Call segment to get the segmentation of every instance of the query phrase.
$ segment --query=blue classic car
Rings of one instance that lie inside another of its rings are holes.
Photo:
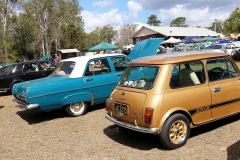
[[[51,75],[45,78],[19,83],[14,85],[12,92],[14,97],[16,97],[12,100],[20,104],[19,107],[26,109],[31,109],[37,111],[49,111],[57,109],[64,109],[69,116],[79,116],[84,114],[87,110],[88,106],[100,103],[104,103],[111,93],[113,88],[115,88],[121,77],[126,67],[130,60],[129,58],[122,54],[107,54],[102,55],[98,55],[79,57],[62,60],[58,66]]]

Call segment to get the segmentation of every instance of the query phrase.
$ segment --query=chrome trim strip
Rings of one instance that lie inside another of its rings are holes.
[[[0,88],[0,91],[7,90],[9,90],[9,88]]]
[[[106,118],[111,121],[120,126],[133,130],[145,133],[158,133],[159,129],[160,128],[149,128],[132,125],[124,122],[119,121],[116,119],[112,117],[107,113],[106,115],[105,113],[105,118]]]
[[[39,104],[28,104],[18,100],[18,99],[15,98],[11,101],[16,102],[21,105],[19,106],[15,106],[18,107],[25,109],[31,109],[36,108],[40,106]]]
[[[48,94],[38,96],[30,97],[28,98],[36,98],[50,95],[58,94],[68,92],[80,90],[92,88],[97,87],[104,86],[106,85],[97,85],[99,86],[90,87],[78,89],[71,90],[60,92]],[[107,85],[116,84],[119,82],[115,82],[116,83],[105,84]]]

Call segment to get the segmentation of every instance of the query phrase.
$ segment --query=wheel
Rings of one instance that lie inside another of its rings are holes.
[[[186,144],[188,137],[189,139],[190,129],[190,124],[188,118],[181,114],[175,114],[170,117],[169,117],[165,123],[159,136],[161,143],[166,147],[170,149],[173,149],[178,148]]]
[[[74,117],[80,116],[85,114],[87,110],[88,106],[88,103],[82,102],[78,102],[80,103],[74,103],[69,105],[65,107],[65,111],[69,116]]]

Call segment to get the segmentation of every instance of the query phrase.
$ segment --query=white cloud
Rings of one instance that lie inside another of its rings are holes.
[[[112,26],[116,29],[120,29],[121,25],[123,25],[122,16],[123,18],[124,14],[118,13],[118,9],[112,9],[111,11],[101,14],[95,14],[92,12],[86,11],[82,11],[82,18],[83,16],[85,26],[84,27],[86,32],[90,32],[96,28],[97,27],[101,27],[108,24]]]
[[[124,16],[124,20],[129,21],[137,19],[138,15],[138,13],[142,11],[143,8],[142,5],[136,2],[131,0],[132,1],[128,1],[127,5],[129,10],[129,16],[128,14],[125,18]]]
[[[202,27],[208,27],[215,19],[219,19],[223,20],[229,17],[229,13],[225,12],[221,12],[221,11],[217,9],[214,11],[210,11],[208,7],[202,8],[190,9],[185,5],[176,5],[176,6],[169,9],[160,9],[160,13],[159,18],[164,26],[169,26],[172,20],[178,17],[185,17],[186,19],[186,24],[187,24],[194,27],[198,25]]]
[[[102,0],[104,1],[99,1],[93,2],[93,6],[97,6],[106,7],[114,6],[112,5],[117,1],[115,0]]]
[[[144,26],[148,26],[150,25],[139,22],[135,22],[132,24],[138,24],[138,28],[137,26],[136,31],[137,31],[143,27]]]

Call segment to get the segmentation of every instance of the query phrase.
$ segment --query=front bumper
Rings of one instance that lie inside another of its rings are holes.
[[[126,128],[140,132],[153,134],[154,133],[158,133],[159,129],[160,128],[149,128],[137,126],[123,122],[119,121],[116,119],[112,117],[107,113],[106,115],[105,113],[105,117],[109,120],[113,122],[118,125],[123,127]]]
[[[15,98],[11,101],[16,102],[21,105],[15,106],[18,107],[25,109],[31,109],[36,108],[40,106],[39,104],[28,104],[21,101],[16,98]]]

